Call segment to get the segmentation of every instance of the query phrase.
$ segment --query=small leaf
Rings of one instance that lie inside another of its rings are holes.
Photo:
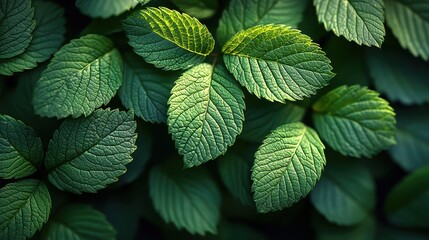
[[[343,36],[350,41],[354,41],[360,45],[363,44],[369,46],[381,47],[385,35],[384,20],[384,5],[383,0],[314,0],[314,4],[316,8],[316,12],[320,22],[322,22],[328,31],[332,30],[337,36]]]
[[[136,122],[134,121],[132,112],[123,112],[115,110],[103,110],[101,109],[96,111],[88,117],[82,117],[75,119],[66,119],[55,133],[49,144],[48,149],[46,154],[45,165],[49,172],[49,181],[59,189],[75,193],[89,192],[93,193],[109,184],[117,181],[119,176],[123,175],[126,171],[125,165],[132,161],[131,155],[135,150],[135,144],[137,136],[136,132]]]
[[[370,217],[371,211],[375,204],[375,185],[370,173],[364,166],[350,161],[347,162],[330,160],[325,169],[320,180],[311,193],[311,200],[314,207],[331,222],[341,225],[353,225],[361,222]]]
[[[124,12],[133,8],[140,3],[145,4],[151,0],[76,0],[76,7],[84,14],[93,18],[101,17],[102,18],[107,18],[112,16],[116,16]]]
[[[429,60],[429,2],[420,0],[386,0],[385,5],[386,19],[387,25],[391,28],[394,35],[398,40],[402,47],[409,50],[414,57],[420,57],[425,60]]]
[[[303,18],[303,13],[307,5],[308,0],[266,0],[262,1],[258,0],[231,0],[228,7],[224,10],[221,18],[219,22],[219,26],[217,30],[217,38],[222,46],[234,35],[240,31],[257,25],[270,24],[284,24],[291,27],[296,28]]]
[[[144,10],[137,11],[126,19],[123,23],[126,34],[129,39],[129,43],[137,54],[143,57],[145,61],[165,70],[172,70],[187,69],[203,61],[206,56],[210,54],[213,50],[215,42],[211,34],[205,25],[201,24],[197,19],[193,18],[186,14],[173,10],[162,7],[156,8],[151,7]]]
[[[31,0],[10,0],[0,2],[0,59],[11,58],[24,52],[29,45],[32,39],[32,33],[36,24],[33,18],[34,14],[34,11]]]
[[[289,207],[307,195],[313,188],[320,177],[326,162],[324,152],[325,147],[314,130],[306,126],[302,123],[291,123],[280,126],[267,136],[258,150],[255,155],[255,161],[252,170],[252,174],[254,198],[258,212],[266,212],[279,210]]]
[[[332,148],[347,156],[359,157],[363,156],[370,157],[396,143],[395,138],[395,114],[387,101],[379,97],[379,93],[360,86],[355,85],[350,87],[344,86],[338,87],[322,97],[313,105],[314,112],[313,117],[316,129],[323,140],[327,142]]]
[[[17,72],[21,72],[25,70],[32,69],[36,67],[38,63],[43,62],[51,58],[52,54],[59,49],[64,39],[65,27],[64,9],[51,1],[39,0],[32,1],[35,9],[34,12],[34,17],[36,24],[31,42],[24,52],[12,58],[6,59],[0,59],[0,74],[7,75],[12,75]]]
[[[155,122],[166,122],[168,105],[167,103],[170,96],[170,92],[174,84],[174,81],[180,76],[178,72],[170,72],[160,71],[152,66],[144,62],[142,58],[132,53],[128,53],[124,55],[124,81],[118,93],[123,104],[126,108],[134,110],[135,114],[146,121]]]
[[[224,67],[220,65],[213,66],[204,62],[185,72],[176,82],[172,90],[172,94],[169,100],[168,118],[167,121],[169,127],[169,131],[175,141],[179,153],[184,156],[184,163],[185,167],[193,167],[215,158],[226,152],[228,146],[233,144],[237,136],[241,132],[244,119],[244,110],[245,106],[243,93],[238,85]]]
[[[158,167],[151,170],[149,178],[150,195],[156,211],[160,214],[164,221],[168,223],[172,222],[178,229],[185,229],[192,234],[198,234],[203,235],[207,232],[214,234],[217,232],[217,225],[220,219],[220,213],[221,195],[214,181],[210,178],[208,173],[200,170],[202,168],[194,169],[168,171]]]
[[[5,185],[4,187],[0,189],[0,239],[24,239],[32,237],[36,231],[41,229],[42,225],[48,220],[51,208],[51,199],[47,188],[43,182],[31,179],[27,179]]]
[[[328,84],[329,80],[333,77],[329,60],[318,46],[312,42],[310,38],[297,30],[281,25],[266,25],[262,26],[258,26],[239,32],[226,43],[223,48],[224,60],[227,68],[242,85],[259,98],[262,97],[268,100],[282,102],[286,100],[300,100],[311,95],[315,94],[317,90]]]
[[[22,122],[6,115],[0,115],[0,178],[4,178],[8,179],[15,178],[21,178],[30,175],[35,172],[42,162],[44,153],[41,140],[37,135],[33,129],[27,126]]]
[[[43,239],[48,240],[55,240],[59,239],[68,240],[86,239],[99,240],[104,240],[115,239],[116,232],[112,225],[107,221],[105,215],[97,210],[93,209],[90,205],[82,204],[75,204],[71,205],[68,205],[60,209],[49,221],[43,233]]]
[[[173,3],[182,11],[188,14],[193,17],[195,17],[201,19],[209,18],[213,16],[216,12],[218,5],[218,0],[172,0]]]
[[[109,39],[100,35],[90,34],[77,39],[73,40],[61,48],[54,56],[47,68],[42,74],[41,78],[36,84],[33,101],[34,107],[37,114],[47,117],[52,117],[63,118],[68,116],[77,117],[82,115],[87,116],[100,106],[109,102],[119,88],[122,82],[122,60],[120,54]]]

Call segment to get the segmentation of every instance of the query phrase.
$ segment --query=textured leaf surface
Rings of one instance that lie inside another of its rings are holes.
[[[119,176],[125,173],[126,169],[125,165],[132,161],[131,155],[135,150],[135,144],[137,136],[136,132],[136,122],[134,121],[132,112],[123,112],[115,110],[103,110],[101,109],[96,111],[88,117],[82,117],[75,119],[66,119],[55,133],[49,144],[45,161],[45,165],[49,172],[49,181],[59,189],[68,191],[73,193],[94,192],[105,187],[109,184],[117,181]]]
[[[175,80],[180,76],[178,72],[170,72],[160,71],[152,66],[144,62],[142,58],[134,54],[129,53],[124,55],[124,81],[119,91],[119,96],[123,104],[126,108],[134,110],[135,114],[146,121],[155,122],[165,122],[167,118],[168,99]]]
[[[393,33],[400,43],[402,47],[409,50],[414,56],[419,56],[425,60],[429,60],[429,2],[425,0],[386,0],[385,5],[386,19],[387,25],[391,28]]]
[[[259,212],[266,212],[280,210],[288,207],[297,202],[311,191],[320,177],[326,162],[324,151],[325,147],[314,130],[301,123],[291,123],[280,126],[267,136],[258,150],[255,155],[255,161],[252,170],[252,178],[253,182],[252,189],[254,193],[254,201]]]
[[[303,13],[308,1],[306,0],[266,0],[262,1],[258,0],[231,0],[229,6],[225,9],[219,22],[219,25],[217,31],[217,39],[220,43],[221,47],[234,35],[240,31],[257,25],[270,24],[284,24],[296,28],[303,18]]]
[[[194,67],[186,72],[175,82],[169,102],[168,117],[167,122],[169,127],[169,131],[175,141],[179,153],[184,156],[184,163],[185,167],[190,167],[199,165],[209,160],[213,159],[226,152],[228,146],[232,145],[235,141],[236,136],[241,132],[244,119],[244,110],[245,106],[243,93],[238,85],[224,67],[220,65],[213,66],[209,64],[204,63]]]
[[[189,68],[203,61],[206,56],[212,52],[215,43],[213,38],[206,26],[200,23],[197,19],[193,18],[186,14],[182,14],[177,11],[168,9],[163,7],[157,8],[150,7],[144,10],[138,11],[127,18],[123,23],[126,34],[129,40],[129,44],[133,47],[135,52],[144,58],[146,62],[153,64],[157,67],[167,70],[176,70]]]
[[[333,77],[329,60],[321,49],[316,44],[312,43],[311,39],[297,30],[281,25],[264,25],[254,27],[240,32],[230,39],[223,47],[224,59],[227,68],[242,85],[259,98],[262,97],[268,100],[282,102],[286,100],[300,100],[313,94],[319,89],[328,84],[329,80]]]
[[[66,206],[61,209],[50,219],[44,232],[43,239],[50,240],[55,240],[59,239],[68,240],[83,240],[87,239],[100,240],[111,240],[115,239],[116,232],[112,225],[107,221],[105,215],[101,212],[92,208],[91,206],[83,204],[75,204]]]
[[[360,45],[375,46],[380,47],[384,39],[385,32],[384,23],[384,5],[383,0],[314,0],[314,3],[319,21],[323,23],[325,27],[328,31],[332,30],[337,36],[343,36],[350,41],[354,41]]]
[[[429,101],[429,82],[427,78],[429,74],[428,64],[422,60],[412,57],[408,52],[391,50],[384,48],[385,51],[367,51],[367,64],[374,82],[376,89],[386,95],[391,101],[399,101],[404,104],[421,104]]]
[[[5,185],[4,187],[0,189],[0,239],[25,239],[33,236],[37,230],[40,230],[42,226],[48,219],[51,208],[51,199],[47,188],[43,182],[31,179],[27,179]]]
[[[396,143],[395,138],[395,113],[386,100],[380,98],[378,93],[367,88],[355,85],[350,87],[344,86],[338,87],[322,97],[313,105],[314,113],[313,117],[316,128],[322,139],[328,143],[332,148],[340,152],[344,155],[356,157],[364,156],[369,157],[383,150]]]
[[[190,15],[191,16],[201,19],[212,17],[216,12],[218,5],[218,0],[172,0],[173,3],[182,11]]]
[[[22,122],[6,115],[0,115],[0,178],[4,178],[8,179],[13,178],[21,178],[30,175],[35,172],[42,162],[44,153],[42,143],[40,139],[32,128],[27,126]]]
[[[35,27],[35,22],[33,18],[34,14],[34,11],[31,0],[10,0],[0,2],[0,58],[10,58],[20,54],[28,47],[32,38],[32,33]]]
[[[156,210],[161,216],[165,222],[174,224],[179,229],[183,228],[192,234],[198,234],[203,235],[207,232],[214,234],[217,232],[217,225],[220,219],[220,210],[221,196],[219,191],[213,180],[209,176],[208,172],[200,171],[201,168],[195,169],[179,170],[175,169],[170,172],[161,168],[153,168],[149,177],[150,195],[154,206]]]
[[[136,6],[139,2],[146,3],[150,1],[148,0],[92,0],[76,0],[76,7],[84,14],[94,18],[100,17],[103,18],[107,18],[112,16],[116,16]]]
[[[60,47],[64,39],[65,25],[64,10],[58,5],[51,1],[37,0],[32,2],[35,8],[34,13],[34,18],[36,22],[36,26],[32,33],[33,37],[28,47],[24,52],[12,58],[6,59],[0,59],[0,74],[7,75],[12,75],[16,72],[21,72],[25,70],[31,69],[36,67],[38,63],[48,60]]]
[[[353,225],[361,222],[370,217],[371,211],[375,203],[375,185],[370,173],[365,167],[354,162],[348,161],[349,162],[329,160],[320,180],[311,193],[311,200],[314,207],[331,222],[341,225]]]
[[[37,114],[48,117],[52,117],[63,118],[68,116],[77,117],[81,115],[87,116],[103,104],[107,104],[116,93],[122,83],[122,60],[120,54],[109,39],[100,35],[90,34],[77,39],[73,40],[61,48],[54,56],[47,68],[43,73],[41,79],[37,82],[34,94],[33,103]]]

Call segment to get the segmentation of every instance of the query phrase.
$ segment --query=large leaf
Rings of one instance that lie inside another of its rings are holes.
[[[5,185],[4,187],[0,189],[0,239],[12,239],[23,240],[32,237],[36,231],[41,229],[42,225],[48,220],[51,208],[51,199],[47,188],[43,182],[31,179],[27,179]]]
[[[385,32],[384,23],[384,5],[383,0],[314,0],[314,3],[319,21],[323,23],[327,31],[331,30],[338,36],[343,36],[350,41],[354,41],[360,45],[375,46],[380,47],[384,39]]]
[[[169,127],[169,131],[175,141],[179,153],[184,156],[184,163],[185,167],[191,167],[199,165],[220,155],[225,153],[228,147],[233,144],[237,136],[241,132],[244,119],[244,112],[245,104],[243,99],[244,95],[239,86],[232,77],[222,65],[213,66],[204,62],[187,71],[175,82],[169,102],[168,117],[167,122]]]
[[[415,56],[419,56],[425,60],[429,60],[429,2],[424,0],[386,0],[385,5],[386,19],[387,25],[391,28],[393,33],[403,47],[407,49]]]
[[[179,229],[183,228],[192,234],[197,233],[204,236],[206,232],[214,234],[217,232],[217,225],[220,219],[220,211],[221,195],[215,183],[207,172],[201,171],[202,168],[181,170],[174,169],[168,170],[157,167],[151,170],[149,178],[150,195],[154,206],[156,210],[167,223],[171,222]]]
[[[218,5],[218,0],[172,0],[173,3],[182,11],[190,15],[191,16],[201,19],[212,17],[216,12]]]
[[[258,212],[266,212],[279,210],[288,207],[297,202],[311,191],[320,177],[326,162],[324,151],[325,147],[314,130],[306,126],[302,123],[291,123],[280,126],[267,136],[258,150],[255,155],[255,161],[252,170],[252,177],[253,183],[252,188]]]
[[[429,101],[429,82],[427,78],[429,74],[428,64],[422,60],[412,57],[408,52],[396,50],[395,49],[383,48],[383,51],[376,50],[372,51],[367,51],[367,64],[374,82],[376,89],[386,95],[391,101],[399,101],[404,104],[421,104]]]
[[[35,172],[42,162],[44,154],[43,148],[41,140],[37,135],[33,129],[27,126],[22,122],[6,115],[0,115],[0,178],[4,178],[8,179],[13,178],[21,178],[30,175]]]
[[[131,155],[136,149],[135,144],[137,136],[136,132],[136,122],[134,121],[132,112],[123,112],[115,110],[103,110],[101,109],[96,111],[88,117],[82,117],[75,119],[66,119],[55,133],[49,144],[48,149],[46,154],[45,165],[49,172],[49,181],[59,189],[68,191],[73,193],[94,192],[105,187],[109,184],[117,181],[119,176],[125,173],[126,169],[125,165],[132,161]]]
[[[297,30],[281,25],[265,25],[253,27],[240,32],[233,36],[223,47],[224,59],[227,68],[242,85],[259,98],[262,97],[268,100],[282,102],[286,100],[300,100],[313,94],[319,89],[328,84],[329,80],[333,77],[329,60],[318,46],[312,42],[310,38]]]
[[[116,16],[134,7],[140,3],[145,4],[151,0],[76,0],[76,7],[84,14],[94,18],[99,17],[103,18],[107,18],[112,16]]]
[[[77,117],[81,115],[87,116],[103,104],[107,104],[119,88],[122,82],[122,60],[120,54],[109,39],[100,35],[90,34],[77,39],[73,40],[61,48],[54,56],[47,68],[43,73],[41,78],[36,84],[33,101],[36,113],[42,116],[51,117],[63,118],[68,116]]]
[[[0,58],[11,58],[24,52],[29,45],[32,38],[32,33],[36,24],[33,18],[34,12],[31,0],[10,0],[0,2]]]
[[[370,173],[364,166],[351,161],[336,161],[332,158],[327,165],[320,180],[311,193],[311,200],[316,209],[330,221],[339,225],[353,225],[361,222],[369,217],[375,204],[375,185]]]
[[[140,11],[137,11],[126,19],[123,23],[126,34],[129,39],[129,44],[133,47],[135,52],[144,58],[146,62],[153,64],[157,67],[169,70],[187,69],[203,61],[205,57],[211,53],[214,47],[215,41],[205,25],[201,24],[198,20],[184,13],[182,14],[177,11],[168,9],[163,7],[155,8],[151,7]]]
[[[27,49],[22,53],[10,59],[0,59],[0,74],[7,75],[12,75],[16,72],[21,72],[25,70],[31,69],[36,67],[38,63],[48,60],[60,47],[64,39],[65,25],[64,10],[58,5],[51,1],[39,0],[34,0],[33,4],[35,8],[34,15],[36,26],[33,32],[33,37]]]
[[[313,105],[314,114],[313,115],[315,126],[322,139],[328,143],[332,148],[340,152],[344,155],[356,157],[366,156],[370,157],[396,143],[395,138],[395,114],[387,101],[379,97],[379,93],[360,86],[355,85],[350,87],[344,86],[338,87],[322,97]]]
[[[168,99],[174,82],[179,76],[179,72],[171,72],[161,71],[144,62],[142,58],[134,54],[128,53],[124,55],[124,81],[118,93],[122,102],[126,108],[134,110],[135,114],[146,121],[155,122],[165,122],[167,118]]]
[[[302,19],[304,10],[307,4],[308,0],[266,0],[262,1],[258,0],[231,0],[228,7],[223,12],[217,31],[217,39],[220,43],[221,47],[234,35],[240,31],[257,25],[268,24],[284,24],[296,28]]]
[[[43,232],[43,239],[48,240],[55,240],[59,239],[66,240],[82,240],[86,239],[101,240],[111,240],[115,239],[116,231],[106,219],[105,215],[101,212],[92,208],[91,206],[83,204],[75,204],[71,205],[68,205],[60,209],[49,221]]]
[[[429,215],[427,214],[429,211],[429,205],[427,204],[429,201],[429,166],[417,170],[404,178],[394,187],[388,195],[385,204],[385,211],[388,217],[389,221],[395,225],[405,227],[424,228],[429,229]]]

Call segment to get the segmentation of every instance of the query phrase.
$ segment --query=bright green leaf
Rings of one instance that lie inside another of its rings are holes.
[[[8,179],[13,178],[21,178],[30,175],[35,172],[42,162],[44,153],[41,140],[37,135],[33,129],[27,126],[22,122],[6,115],[0,115],[0,178],[4,178]]]
[[[95,111],[90,116],[73,119],[69,118],[64,121],[51,140],[46,154],[45,165],[49,172],[49,181],[59,189],[68,191],[73,193],[94,192],[105,187],[109,184],[117,181],[119,176],[123,175],[126,171],[125,165],[132,161],[131,155],[136,149],[135,144],[137,136],[136,132],[136,123],[133,119],[133,112],[123,112],[116,110],[104,110],[100,109]]]
[[[381,47],[381,45],[384,40],[385,31],[384,24],[384,4],[383,0],[314,0],[314,3],[318,17],[328,31],[332,30],[337,36],[343,36],[350,41],[354,41],[360,45],[363,44],[369,46]]]
[[[82,204],[74,204],[72,205],[68,205],[60,209],[49,221],[43,233],[43,240],[55,240],[59,239],[66,240],[83,240],[87,239],[96,240],[115,240],[116,232],[112,225],[107,221],[105,215],[97,210],[93,209],[90,205]]]
[[[101,17],[102,18],[107,18],[112,16],[116,16],[124,12],[133,8],[140,3],[145,4],[151,0],[76,0],[76,7],[84,14],[89,16],[93,18]]]
[[[33,18],[34,14],[34,11],[31,0],[11,0],[7,1],[1,1],[0,6],[0,58],[10,58],[23,53],[30,43],[32,38],[32,33],[36,24]]]
[[[151,7],[146,9],[136,12],[127,18],[123,23],[126,34],[129,39],[129,44],[133,47],[135,52],[144,58],[146,62],[153,64],[157,67],[166,70],[172,70],[187,69],[203,61],[205,57],[211,53],[214,47],[215,41],[205,25],[201,24],[198,20],[184,13],[180,13],[177,11],[168,9],[163,7],[155,8]]]
[[[160,71],[152,66],[144,62],[142,58],[134,54],[128,53],[124,55],[124,81],[118,93],[123,104],[126,108],[134,110],[135,114],[146,121],[155,122],[165,122],[167,118],[168,99],[175,80],[180,76],[178,72],[172,72]]]
[[[22,53],[10,59],[0,59],[0,74],[7,75],[12,75],[17,72],[21,72],[25,70],[31,69],[36,67],[38,63],[43,62],[49,59],[55,51],[57,51],[60,47],[64,39],[65,25],[64,10],[58,5],[51,1],[39,0],[32,1],[35,9],[34,16],[36,22],[36,26],[33,32],[33,37],[27,49]]]
[[[333,159],[328,162],[320,180],[311,193],[311,200],[314,207],[331,222],[341,225],[353,225],[362,222],[370,216],[371,211],[375,204],[375,185],[370,173],[364,166],[351,161],[336,161]]]
[[[228,147],[233,144],[237,136],[241,132],[244,119],[244,112],[245,104],[243,99],[244,95],[237,83],[222,65],[213,66],[207,63],[203,63],[192,68],[187,71],[175,82],[169,102],[168,117],[167,122],[169,127],[169,131],[175,141],[179,153],[184,156],[184,163],[185,167],[193,167],[215,158],[225,153]]]
[[[0,239],[6,239],[23,240],[32,237],[36,231],[41,229],[42,225],[48,220],[51,208],[51,199],[47,188],[43,182],[31,179],[27,179],[5,185],[4,187],[0,189]]]
[[[429,60],[429,2],[424,0],[385,0],[386,24],[391,28],[393,33],[403,48],[408,49],[415,57],[419,56],[425,60]]]
[[[363,156],[370,157],[396,143],[395,138],[395,114],[387,101],[379,97],[379,93],[360,86],[355,85],[350,87],[344,86],[338,87],[320,98],[313,106],[314,112],[313,117],[316,129],[323,140],[327,142],[332,148],[347,156],[359,157]]]
[[[240,31],[257,25],[270,24],[284,24],[296,28],[303,18],[303,13],[308,1],[306,0],[263,0],[265,1],[257,0],[231,0],[228,7],[224,10],[221,18],[219,22],[219,26],[217,30],[217,38],[221,47],[233,36]]]
[[[180,170],[175,169],[169,171],[160,167],[152,169],[149,178],[150,197],[151,196],[153,205],[165,222],[174,224],[179,229],[183,228],[192,234],[198,234],[203,235],[207,232],[214,234],[217,232],[217,225],[220,219],[220,213],[221,195],[216,185],[207,172],[201,171],[201,168]]]
[[[193,17],[200,18],[198,19],[203,19],[211,17],[215,14],[218,6],[218,0],[172,0],[173,3],[182,11],[188,14]]]
[[[33,101],[36,113],[42,116],[62,118],[69,116],[77,117],[81,115],[87,116],[103,104],[107,104],[116,93],[122,83],[122,60],[120,54],[109,39],[100,35],[90,34],[77,39],[73,40],[61,48],[54,56],[47,68],[42,74],[41,78],[36,84]]]
[[[317,90],[328,84],[329,80],[333,77],[329,60],[319,46],[313,43],[309,37],[301,33],[297,30],[281,25],[264,25],[255,27],[239,32],[223,46],[224,60],[227,68],[242,85],[259,98],[262,97],[268,100],[282,102],[286,100],[300,100],[311,95],[315,94]]]
[[[267,136],[258,150],[255,155],[255,161],[252,170],[252,178],[253,182],[252,189],[258,212],[266,212],[279,210],[289,207],[307,195],[313,188],[320,177],[326,162],[324,151],[325,147],[314,130],[306,126],[302,123],[291,123],[280,126]]]

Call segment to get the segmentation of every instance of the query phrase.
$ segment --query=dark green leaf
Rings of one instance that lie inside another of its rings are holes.
[[[211,17],[215,14],[218,6],[218,0],[172,0],[173,3],[182,11],[188,14],[193,17],[200,18],[198,19],[203,19]]]
[[[94,18],[99,17],[103,18],[107,18],[112,16],[116,16],[124,12],[133,8],[140,3],[145,4],[151,0],[76,0],[76,7],[84,14]]]

